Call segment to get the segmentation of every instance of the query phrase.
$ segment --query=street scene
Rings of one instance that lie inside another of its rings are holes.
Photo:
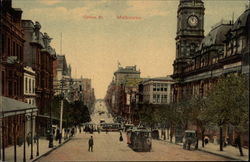
[[[147,0],[0,0],[0,162],[98,161],[249,161],[249,117],[250,31],[250,0]]]
[[[152,147],[153,147],[151,152],[134,152],[127,144],[126,135],[127,134],[123,133],[124,141],[119,141],[119,132],[103,132],[99,133],[95,131],[93,134],[85,133],[79,133],[67,143],[63,146],[54,151],[50,154],[37,161],[45,162],[50,161],[77,161],[80,159],[84,161],[176,161],[191,161],[211,161],[228,161],[229,159],[217,156],[207,153],[197,151],[193,151],[183,150],[182,147],[162,141],[153,141]],[[98,112],[100,110],[106,112],[107,110],[104,102],[96,102],[95,108]],[[91,135],[94,139],[94,148],[93,152],[88,152],[88,141]],[[106,120],[110,118],[105,118],[106,115],[100,115],[97,111],[93,117],[94,117],[93,121],[97,121],[102,119]]]

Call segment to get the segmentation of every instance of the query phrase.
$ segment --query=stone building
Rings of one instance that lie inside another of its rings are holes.
[[[172,96],[171,85],[174,83],[172,78],[169,76],[165,77],[163,77],[153,78],[147,79],[141,83],[143,87],[141,92],[143,96],[143,103],[154,104],[170,104]]]
[[[230,73],[240,73],[249,74],[249,49],[250,45],[249,40],[250,27],[249,8],[234,22],[232,21],[222,21],[215,25],[209,33],[204,38],[204,5],[202,0],[180,0],[180,2],[177,13],[177,20],[178,24],[177,28],[176,45],[176,57],[173,65],[174,67],[174,73],[172,77],[176,82],[173,86],[173,102],[179,102],[185,98],[189,98],[193,96],[206,96],[207,92],[220,76],[225,76]],[[233,139],[233,135],[228,135]]]
[[[139,83],[141,80],[140,75],[140,71],[136,69],[136,66],[127,66],[123,68],[123,67],[118,66],[118,70],[114,72],[114,76],[113,80],[109,86],[105,97],[106,104],[109,106],[109,109],[115,117],[119,118],[123,118],[124,122],[133,122],[134,110],[136,106],[136,101],[135,103],[136,98],[136,94],[138,91],[138,87]]]
[[[83,83],[82,87],[83,93],[83,99],[84,105],[85,105],[89,108],[90,112],[95,101],[95,97],[92,95],[94,95],[92,87],[92,83],[90,78],[81,78]]]
[[[23,89],[24,93],[24,98],[25,102],[29,104],[36,105],[36,98],[35,87],[36,89],[35,82],[35,78],[36,74],[34,70],[30,67],[26,66],[25,68],[24,66],[24,91]]]
[[[113,112],[113,113],[119,113],[117,112],[116,112],[115,105],[115,86],[116,88],[115,83],[113,79],[110,84],[108,86],[104,100],[110,113]]]
[[[53,63],[56,59],[56,55],[55,50],[51,47],[50,43],[52,39],[47,35],[49,34],[40,32],[41,26],[39,22],[32,23],[34,22],[30,20],[22,20],[22,29],[23,27],[25,41],[24,46],[24,65],[30,67],[34,70],[36,74],[35,83],[36,89],[35,87],[36,99],[36,105],[39,111],[38,120],[39,125],[37,128],[41,135],[45,134],[46,130],[49,126],[49,117],[51,106],[50,104],[54,93],[53,84]]]

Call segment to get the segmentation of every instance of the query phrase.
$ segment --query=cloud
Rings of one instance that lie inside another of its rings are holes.
[[[57,4],[61,2],[61,0],[37,0],[38,2],[43,4],[51,6],[49,5],[52,5]]]

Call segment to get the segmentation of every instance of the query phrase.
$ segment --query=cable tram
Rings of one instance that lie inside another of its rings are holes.
[[[128,129],[127,132],[127,142],[128,146],[132,148],[135,151],[147,152],[151,151],[152,147],[152,142],[151,131],[147,129],[143,128],[145,129],[135,127],[131,129]]]

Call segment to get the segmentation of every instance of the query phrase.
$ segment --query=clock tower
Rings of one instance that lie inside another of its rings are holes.
[[[205,10],[203,1],[201,0],[180,0],[177,13],[177,19],[176,52],[176,57],[174,63],[174,74],[178,74],[183,73],[183,71],[186,65],[194,54],[196,49],[199,45],[204,37],[204,10]]]

